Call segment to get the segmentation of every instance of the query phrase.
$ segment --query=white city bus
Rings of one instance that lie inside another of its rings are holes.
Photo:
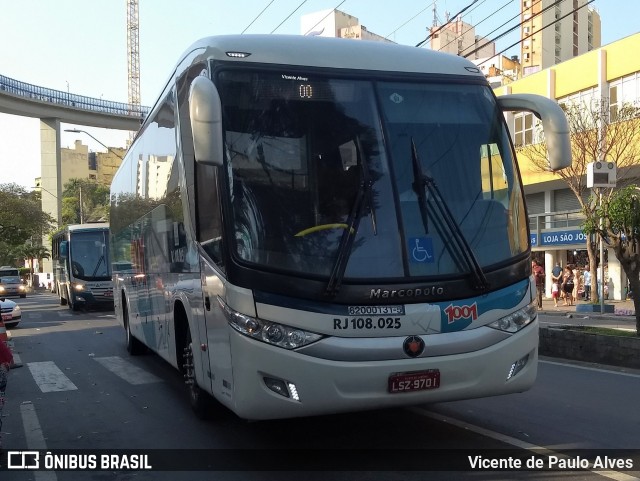
[[[111,188],[111,246],[114,269],[114,311],[126,330],[127,346],[132,355],[149,348],[186,375],[192,406],[203,415],[212,397],[245,419],[282,418],[464,399],[524,391],[531,387],[537,372],[538,325],[531,271],[528,224],[521,181],[505,118],[506,111],[531,110],[541,117],[548,145],[550,170],[562,169],[571,163],[567,122],[556,102],[533,95],[496,96],[477,67],[465,59],[424,49],[382,43],[326,38],[242,35],[205,38],[191,46],[182,56],[114,178]]]
[[[109,225],[104,223],[68,225],[52,237],[53,291],[59,294],[60,305],[67,305],[73,310],[90,306],[101,306],[109,308],[113,306],[113,285],[111,275],[109,244]]]

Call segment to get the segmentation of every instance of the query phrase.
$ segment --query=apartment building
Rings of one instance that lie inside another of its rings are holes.
[[[558,2],[554,0],[521,0],[521,59],[524,75],[534,73],[601,47],[601,25],[599,13],[587,4],[587,0],[565,0]]]
[[[459,15],[456,19],[446,22],[442,25],[436,26],[430,28],[430,43],[431,49],[444,52],[467,57],[472,61],[478,59],[496,56],[496,47],[495,43],[483,37],[476,35],[474,26],[464,22]]]

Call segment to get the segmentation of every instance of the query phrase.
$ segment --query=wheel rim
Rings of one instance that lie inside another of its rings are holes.
[[[187,333],[186,346],[184,350],[184,374],[185,382],[188,386],[191,399],[193,402],[197,402],[199,398],[199,390],[196,384],[195,377],[193,350],[193,344],[191,340],[190,332]]]

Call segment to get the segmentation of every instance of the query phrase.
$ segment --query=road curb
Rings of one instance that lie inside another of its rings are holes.
[[[539,333],[539,354],[556,358],[574,360],[636,369],[640,369],[640,337],[618,336],[598,334],[582,330],[577,326],[554,326],[552,327],[541,327]]]

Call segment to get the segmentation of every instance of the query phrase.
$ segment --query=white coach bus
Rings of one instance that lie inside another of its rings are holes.
[[[521,181],[505,118],[505,111],[530,110],[542,119],[552,171],[571,165],[568,129],[564,114],[554,101],[533,95],[496,96],[477,67],[465,59],[424,49],[391,44],[315,37],[242,35],[205,38],[191,46],[182,56],[114,178],[111,188],[111,237],[115,311],[126,332],[127,346],[132,355],[148,347],[185,374],[192,404],[198,414],[205,415],[212,397],[245,419],[272,419],[464,399],[525,391],[533,385],[537,373],[538,325],[531,271],[529,233]]]
[[[113,289],[111,267],[109,255],[109,223],[104,223],[71,224],[53,235],[52,240],[53,282],[52,290],[58,294],[60,305],[68,305],[70,309],[75,310],[88,307],[104,307],[111,308],[113,304]]]

